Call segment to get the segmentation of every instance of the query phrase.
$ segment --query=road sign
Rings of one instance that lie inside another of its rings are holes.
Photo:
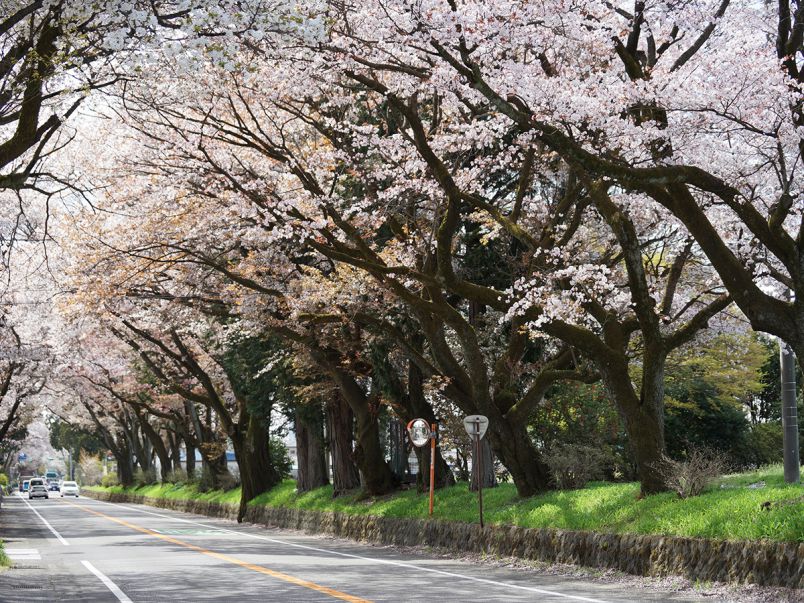
[[[19,453],[18,457],[18,461],[21,462],[22,462],[26,461],[28,457],[27,456],[25,453]]]
[[[431,429],[427,422],[423,419],[414,419],[407,424],[407,430],[411,441],[415,446],[420,447],[424,446],[431,440]]]
[[[478,436],[480,440],[483,438],[487,430],[489,423],[488,417],[481,415],[469,415],[464,420],[464,426],[468,435],[473,436]]]

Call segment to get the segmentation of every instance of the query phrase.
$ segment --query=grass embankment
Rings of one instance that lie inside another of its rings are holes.
[[[791,501],[804,495],[804,487],[784,484],[780,467],[772,467],[759,471],[726,476],[700,496],[682,501],[670,492],[638,499],[639,485],[635,483],[616,483],[596,482],[581,490],[553,492],[525,499],[519,498],[513,484],[503,484],[496,488],[484,491],[484,516],[487,523],[539,528],[555,528],[616,533],[656,534],[736,540],[766,539],[780,541],[804,541],[804,501],[762,509],[763,502]],[[322,511],[336,511],[385,517],[427,518],[427,495],[410,490],[363,501],[357,493],[332,499],[332,487],[325,487],[300,495],[295,494],[295,481],[287,480],[249,504]],[[440,520],[478,522],[476,493],[469,492],[466,483],[436,492],[434,517]],[[235,503],[239,501],[239,491],[199,493],[194,486],[175,486],[168,484],[127,490],[132,493],[175,499],[195,499]],[[745,486],[760,481],[765,481],[765,487],[751,490]],[[118,487],[99,491],[125,491]]]
[[[12,564],[11,560],[6,553],[4,548],[4,544],[2,540],[0,540],[0,568],[7,567]]]
[[[227,491],[216,490],[204,492],[199,492],[196,486],[191,484],[174,484],[166,483],[149,485],[133,488],[125,488],[121,486],[103,487],[83,487],[82,490],[91,490],[104,492],[129,493],[151,497],[178,500],[198,500],[207,502],[226,503],[240,503],[240,488]]]

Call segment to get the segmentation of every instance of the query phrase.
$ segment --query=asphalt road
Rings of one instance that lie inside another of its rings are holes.
[[[393,549],[305,535],[147,507],[106,503],[84,498],[28,501],[18,496],[8,496],[0,513],[0,537],[15,561],[15,567],[0,573],[0,602],[66,601],[97,602],[292,601],[316,602],[333,601],[429,601],[438,603],[476,601],[536,601],[543,603],[654,601],[680,602],[701,600],[690,596],[639,589],[628,590],[617,584],[581,580],[408,553]]]

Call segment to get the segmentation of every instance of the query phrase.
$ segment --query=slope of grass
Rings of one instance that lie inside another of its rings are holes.
[[[216,490],[204,492],[199,492],[195,484],[175,484],[165,483],[148,485],[135,488],[125,488],[121,486],[103,487],[83,487],[82,490],[89,490],[122,493],[123,492],[151,497],[178,500],[197,500],[209,502],[237,504],[240,500],[240,488],[228,491]]]
[[[486,523],[539,528],[553,528],[620,533],[656,534],[725,539],[765,539],[779,541],[804,541],[804,501],[762,509],[763,502],[791,501],[804,496],[804,487],[784,484],[780,467],[771,467],[759,471],[726,476],[700,496],[682,501],[670,492],[638,499],[639,484],[596,482],[581,490],[552,492],[524,499],[518,497],[512,484],[504,484],[483,492]],[[270,491],[259,496],[248,504],[322,511],[335,511],[384,517],[427,518],[429,496],[410,490],[379,498],[363,499],[357,492],[332,499],[332,488],[328,486],[300,495],[296,494],[294,480],[286,480]],[[436,492],[434,518],[451,521],[478,522],[477,493],[469,492],[466,483]],[[141,488],[132,492],[154,496],[238,502],[239,491],[200,494],[191,486],[164,485]],[[766,482],[762,489],[750,489],[745,486],[760,481]]]
[[[2,540],[0,540],[0,568],[7,567],[11,565],[11,560],[6,553],[4,548],[4,544]]]

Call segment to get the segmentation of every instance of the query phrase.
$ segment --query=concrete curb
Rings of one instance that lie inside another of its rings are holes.
[[[513,526],[487,526],[482,530],[475,524],[434,520],[404,519],[255,506],[249,508],[245,520],[253,523],[386,545],[438,547],[463,552],[481,553],[554,563],[565,563],[597,568],[612,569],[643,576],[681,575],[693,580],[744,583],[791,588],[804,588],[804,543],[760,541],[728,541],[692,538],[627,534],[615,534],[549,529],[532,529]],[[135,503],[220,518],[236,519],[238,505],[154,498],[124,493],[84,491],[85,496],[105,501]]]

